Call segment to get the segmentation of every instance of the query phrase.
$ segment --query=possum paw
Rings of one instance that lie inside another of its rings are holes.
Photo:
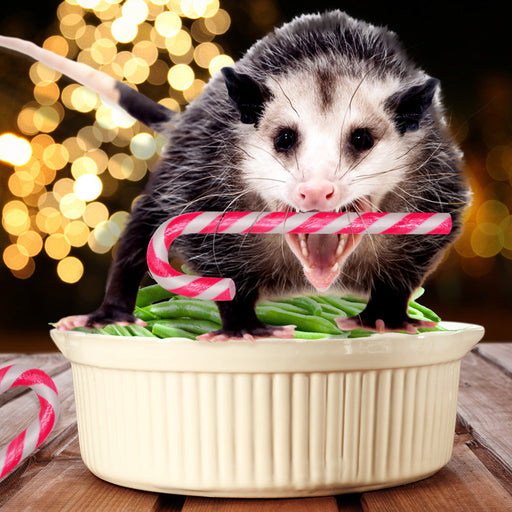
[[[373,321],[368,321],[361,315],[357,316],[351,317],[343,317],[335,319],[336,323],[341,330],[350,330],[360,328],[375,331],[379,333],[392,332],[406,332],[410,334],[414,334],[417,333],[419,328],[436,328],[437,322],[413,319],[409,317],[401,323],[397,325],[386,325],[386,322],[382,319],[377,319]]]
[[[270,337],[281,338],[293,338],[294,334],[295,326],[292,325],[279,327],[267,325],[263,325],[253,329],[245,329],[234,331],[226,331],[222,329],[201,335],[196,338],[199,340],[204,341],[223,342],[231,340],[241,340],[254,341],[259,338],[266,338]]]
[[[66,331],[71,330],[77,327],[94,328],[100,328],[108,324],[115,324],[124,326],[132,324],[143,326],[147,325],[143,320],[136,318],[133,314],[125,312],[109,310],[99,310],[97,311],[88,315],[77,315],[65,317],[59,320],[54,326],[59,330]]]

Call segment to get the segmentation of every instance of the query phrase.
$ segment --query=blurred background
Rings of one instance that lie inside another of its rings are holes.
[[[397,32],[412,58],[431,75],[440,79],[450,125],[464,152],[468,178],[474,191],[473,205],[466,220],[464,233],[425,284],[426,292],[421,302],[437,311],[443,319],[467,321],[486,326],[486,341],[510,340],[509,318],[512,308],[512,79],[510,28],[511,3],[459,4],[433,1],[426,3],[400,2],[321,1],[245,0],[47,0],[43,2],[3,3],[0,19],[0,34],[26,38],[58,53],[102,69],[177,111],[198,95],[211,75],[240,57],[254,41],[297,14],[335,8]],[[5,51],[0,51],[0,318],[0,351],[41,351],[54,349],[48,335],[48,323],[66,315],[91,311],[99,305],[116,243],[133,200],[138,196],[164,142],[132,119],[103,105],[96,95],[37,63]]]

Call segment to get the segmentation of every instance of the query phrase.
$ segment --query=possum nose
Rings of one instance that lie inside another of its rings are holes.
[[[302,210],[318,210],[323,211],[332,209],[335,205],[337,195],[335,185],[331,181],[324,179],[316,179],[299,183],[296,189],[295,200],[296,198],[297,206]]]

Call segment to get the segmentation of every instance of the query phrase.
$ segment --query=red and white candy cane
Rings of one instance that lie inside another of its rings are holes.
[[[304,213],[282,212],[193,212],[174,217],[164,223],[156,230],[148,247],[147,258],[149,269],[156,282],[169,291],[185,296],[218,301],[225,300],[232,300],[236,292],[234,282],[228,278],[214,278],[185,275],[172,268],[168,260],[168,251],[171,243],[178,235],[204,233],[226,233],[281,234],[285,233],[352,234],[448,234],[451,230],[451,215],[442,213],[382,213],[372,212],[360,214],[353,212],[336,213],[332,212]]]
[[[49,435],[56,423],[59,414],[60,404],[57,390],[53,381],[46,373],[39,369],[33,369],[20,365],[10,365],[0,369],[0,394],[15,386],[28,386],[36,393],[39,399],[40,407],[38,418],[32,421],[28,427],[0,450],[0,480],[4,477],[22,461],[37,449]]]

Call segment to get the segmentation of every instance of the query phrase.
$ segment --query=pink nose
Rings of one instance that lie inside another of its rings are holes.
[[[302,210],[315,210],[326,211],[334,208],[336,200],[336,189],[334,185],[331,181],[324,179],[312,179],[298,184],[294,195],[298,207]]]

